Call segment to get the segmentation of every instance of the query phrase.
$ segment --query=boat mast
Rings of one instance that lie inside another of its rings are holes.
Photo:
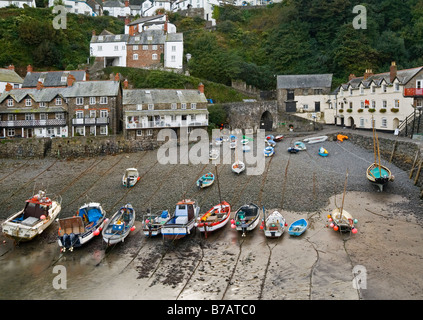
[[[375,164],[377,163],[376,154],[376,141],[375,132],[374,123],[373,114],[372,116],[372,126],[373,136],[374,152],[374,158],[375,158],[374,162]]]
[[[218,171],[217,164],[215,164],[216,177],[218,188],[219,197],[220,201],[220,207],[222,210],[222,201],[220,187],[218,176]]]
[[[380,152],[378,138],[376,133],[377,148],[378,156],[378,162],[379,172],[379,176],[382,177],[381,169],[380,156]]]
[[[345,196],[347,183],[348,175],[348,167],[346,171],[346,176],[345,180],[344,189],[343,195],[341,208],[340,211],[340,221],[342,221],[342,215],[344,203]]]

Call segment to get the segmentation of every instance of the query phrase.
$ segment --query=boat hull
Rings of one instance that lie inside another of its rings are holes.
[[[244,237],[246,236],[246,232],[251,231],[255,229],[259,223],[260,219],[260,210],[256,204],[250,203],[251,204],[241,206],[235,214],[235,219],[234,221],[235,225],[235,229],[242,232],[242,236]]]
[[[33,239],[40,234],[51,225],[53,221],[57,218],[61,210],[61,204],[55,201],[52,201],[52,207],[49,211],[48,216],[43,220],[38,220],[34,225],[30,226],[20,223],[13,222],[14,219],[23,213],[23,210],[20,211],[7,218],[5,222],[2,223],[2,230],[5,235],[12,238],[17,241],[22,242],[29,241]]]
[[[272,214],[268,216],[264,222],[264,233],[266,237],[271,238],[277,238],[281,236],[284,232],[285,228],[285,224],[286,222],[284,217],[278,212],[276,211],[272,213]]]
[[[296,221],[291,224],[288,230],[288,233],[293,236],[299,236],[303,234],[306,230],[308,225],[307,221],[305,219],[301,219]]]
[[[203,217],[199,219],[199,224],[198,222],[197,228],[199,231],[204,233],[216,231],[216,230],[220,229],[226,225],[229,220],[231,212],[230,206],[227,202],[223,201],[222,206],[228,210],[223,212],[224,216],[225,217],[221,219],[216,221],[207,221],[207,216],[212,212],[220,209],[220,204],[217,205],[203,215]],[[222,214],[221,212],[217,212],[217,214]],[[204,219],[203,223],[202,219]]]
[[[116,230],[114,229],[119,220],[122,221],[122,215],[121,210],[127,207],[123,207],[114,214],[111,219],[106,222],[102,231],[103,240],[109,245],[113,245],[120,242],[124,242],[125,238],[130,234],[131,230],[135,223],[135,212],[132,206],[129,203],[127,209],[131,211],[128,213],[129,217],[127,215],[127,220],[123,219],[122,230]]]
[[[380,165],[380,171],[379,169],[379,165],[375,163],[373,163],[367,168],[366,172],[366,176],[368,180],[379,188],[379,191],[383,191],[383,187],[389,182],[394,180],[394,178],[391,172],[386,166]]]
[[[195,226],[195,221],[193,220],[188,223],[184,225],[174,224],[176,225],[169,225],[163,226],[161,232],[163,236],[163,238],[171,240],[177,240],[185,237],[190,234],[192,230]]]

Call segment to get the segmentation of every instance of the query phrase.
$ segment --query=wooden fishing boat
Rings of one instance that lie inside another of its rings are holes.
[[[374,150],[374,162],[367,168],[366,173],[367,180],[378,187],[380,192],[382,192],[385,185],[390,181],[394,181],[394,177],[389,169],[385,166],[381,164],[380,152],[378,138],[377,134],[375,131],[373,117],[372,119]]]
[[[167,222],[162,226],[161,232],[164,238],[173,240],[180,239],[190,234],[192,230],[195,226],[195,220],[199,213],[200,208],[194,200],[184,199],[176,204],[176,207],[175,211]]]
[[[210,173],[207,173],[202,176],[197,180],[196,185],[200,188],[205,188],[210,186],[214,183],[215,177],[213,173],[209,172]]]
[[[105,217],[106,213],[100,204],[96,202],[91,202],[85,204],[78,209],[77,216],[60,219],[58,221],[59,225],[58,238],[58,243],[64,253],[68,248],[71,252],[75,247],[80,247],[94,238],[94,237],[99,235],[105,224]]]
[[[328,152],[325,148],[321,147],[320,146],[318,153],[320,156],[324,157],[328,156]]]
[[[128,236],[130,232],[135,230],[135,211],[131,204],[129,203],[119,209],[110,219],[106,219],[104,229],[103,227],[102,234],[103,240],[109,245],[113,245],[123,241]]]
[[[281,133],[280,135],[276,135],[273,140],[277,142],[279,142],[283,140],[284,137]]]
[[[335,208],[328,216],[330,224],[329,226],[335,231],[357,233],[357,229],[354,225],[358,222],[357,219],[353,219],[352,215],[348,212],[345,210],[341,208]]]
[[[281,213],[276,210],[269,215],[264,217],[262,221],[262,225],[260,227],[264,232],[265,236],[269,238],[276,238],[281,237],[287,225],[285,219],[282,215]],[[263,215],[265,215],[265,211],[263,208]]]
[[[164,210],[160,212],[155,214],[146,213],[148,214],[144,215],[142,220],[143,222],[143,226],[142,228],[144,235],[151,237],[161,234],[161,230],[163,226],[170,218],[170,214],[168,210]]]
[[[254,230],[258,224],[260,219],[260,210],[258,206],[252,203],[250,203],[240,207],[235,214],[234,219],[231,220],[232,227],[238,231],[242,231],[242,237],[246,237],[246,232]]]
[[[124,174],[122,178],[122,182],[123,186],[128,187],[133,187],[140,179],[138,171],[136,168],[129,168],[127,169],[126,169]]]
[[[289,226],[288,233],[291,235],[295,236],[299,236],[303,234],[306,230],[308,225],[307,221],[304,219],[300,219],[295,221]]]
[[[25,201],[25,205],[23,209],[7,218],[2,224],[2,230],[5,235],[9,236],[18,241],[27,241],[31,240],[36,236],[42,233],[58,216],[61,210],[61,196],[54,200],[46,196],[46,191],[41,190],[36,194],[35,194],[30,198]]]
[[[322,142],[327,140],[328,138],[328,136],[321,136],[317,137],[313,137],[304,139],[303,141],[308,143],[310,144]]]
[[[270,146],[266,146],[268,147],[265,147],[263,153],[264,151],[264,156],[267,157],[273,156],[274,154],[274,148]]]
[[[340,208],[336,207],[332,212],[332,213],[328,215],[328,219],[330,223],[329,226],[335,230],[333,231],[348,232],[357,233],[357,229],[356,229],[354,224],[358,222],[356,219],[353,219],[352,215],[345,210],[344,209],[344,203],[346,191],[347,182],[348,178],[348,170],[347,168],[343,194],[342,203]],[[335,199],[335,206],[336,204],[336,197]]]
[[[200,217],[198,219],[197,227],[199,231],[205,233],[206,237],[208,232],[212,232],[221,228],[225,226],[229,220],[231,212],[231,207],[229,203],[223,200],[222,202],[214,206],[208,211]]]

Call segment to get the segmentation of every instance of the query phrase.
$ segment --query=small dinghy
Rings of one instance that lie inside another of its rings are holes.
[[[210,186],[214,183],[215,177],[213,173],[209,172],[210,173],[205,174],[198,179],[196,183],[196,185],[200,188],[205,188]]]
[[[281,133],[280,135],[276,135],[274,139],[273,140],[277,142],[279,142],[283,140],[284,137]]]
[[[197,227],[199,231],[205,233],[206,238],[208,233],[217,230],[225,226],[229,220],[231,212],[231,206],[226,201],[222,201],[222,202],[214,206],[208,211],[200,217],[198,219]]]
[[[306,147],[304,143],[300,141],[296,141],[294,144],[294,147],[300,150],[300,151],[305,150],[306,150]]]
[[[245,170],[245,165],[242,161],[238,160],[239,161],[235,161],[232,165],[232,171],[238,174]]]
[[[295,236],[299,236],[305,232],[307,228],[308,224],[306,220],[304,219],[300,219],[296,221],[295,221],[290,225],[288,230],[289,234]]]
[[[126,169],[124,174],[122,178],[122,182],[123,186],[128,187],[133,187],[140,179],[138,171],[136,168],[129,168],[127,169]]]
[[[112,216],[110,220],[106,219],[105,227],[102,232],[103,239],[108,245],[112,245],[116,244],[120,242],[124,242],[124,239],[128,236],[130,232],[135,230],[135,211],[130,203],[122,207]]]
[[[283,233],[287,225],[285,219],[280,212],[279,212],[275,210],[271,214],[266,217],[263,218],[262,224],[260,227],[264,232],[265,236],[269,238],[276,238],[280,237]],[[263,208],[263,213],[265,216],[265,211]]]
[[[266,140],[274,140],[274,136],[272,135],[267,135],[266,138]]]
[[[240,207],[235,214],[235,218],[231,222],[232,227],[238,231],[242,231],[242,237],[245,237],[247,231],[251,231],[255,229],[259,222],[260,210],[258,206],[252,203],[250,203]]]
[[[294,146],[295,147],[290,147],[288,148],[288,152],[293,153],[297,153],[301,150],[299,149]]]
[[[265,140],[268,146],[273,147],[277,146],[276,145],[276,142],[273,140]]]
[[[310,144],[322,142],[327,140],[328,138],[328,136],[321,136],[317,137],[313,137],[304,139],[303,141],[308,143]]]
[[[163,226],[170,218],[170,214],[168,210],[164,210],[156,214],[151,214],[147,213],[147,214],[143,216],[143,232],[145,236],[149,236],[150,237],[159,235]]]
[[[180,239],[190,234],[192,230],[195,226],[195,221],[198,216],[200,208],[194,200],[185,199],[177,203],[175,211],[168,221],[164,224],[161,230],[162,235],[166,239],[175,240]]]
[[[248,152],[250,152],[251,148],[249,145],[243,145],[242,148],[243,153]]]
[[[26,200],[24,209],[23,209],[7,218],[2,224],[2,230],[5,235],[9,236],[18,241],[27,241],[31,240],[36,236],[40,234],[54,221],[61,211],[61,200],[60,196],[57,200],[53,200],[46,196],[46,191],[41,190],[36,194]]]
[[[320,146],[318,153],[320,156],[324,157],[328,156],[328,152],[325,148],[321,147]]]
[[[103,228],[105,223],[105,217],[106,213],[100,204],[96,202],[91,202],[80,207],[77,213],[77,216],[67,218],[59,219],[58,243],[63,253],[67,249],[72,252],[75,247],[80,247],[89,241],[95,236],[98,236]]]
[[[218,159],[220,155],[220,151],[217,149],[212,148],[209,152],[209,158],[210,160],[214,160]]]
[[[247,145],[249,143],[249,139],[242,139],[241,142],[242,145]]]
[[[273,156],[274,152],[274,148],[270,146],[268,146],[264,148],[264,153],[265,157],[268,157]]]
[[[223,139],[221,136],[220,138],[216,138],[215,140],[215,144],[218,145],[222,145],[223,141]]]

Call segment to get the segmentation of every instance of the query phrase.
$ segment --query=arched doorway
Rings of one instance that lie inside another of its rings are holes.
[[[394,118],[393,121],[393,127],[392,129],[394,130],[399,127],[400,122],[398,118]]]
[[[353,117],[349,117],[347,122],[347,126],[348,126],[353,129],[357,128],[356,127],[355,124],[354,119]]]
[[[260,129],[264,129],[266,131],[272,131],[273,125],[273,118],[270,112],[269,111],[265,111],[262,115],[261,117],[260,124]]]

